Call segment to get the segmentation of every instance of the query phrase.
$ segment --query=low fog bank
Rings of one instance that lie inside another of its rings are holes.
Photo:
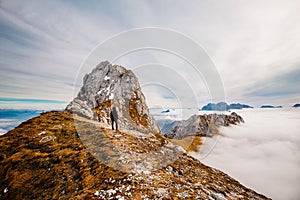
[[[207,157],[203,158],[205,155],[193,154],[193,157],[200,158],[203,163],[226,172],[246,186],[251,188],[274,199],[281,199],[298,200],[300,197],[300,157],[299,153],[300,147],[300,109],[295,108],[293,109],[250,109],[235,111],[243,117],[247,123],[235,126],[226,127],[221,130],[222,134],[214,148]],[[205,149],[211,143],[207,140],[201,148]]]

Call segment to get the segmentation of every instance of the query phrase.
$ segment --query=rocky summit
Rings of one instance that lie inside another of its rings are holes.
[[[181,121],[172,131],[165,134],[166,137],[174,139],[179,139],[179,140],[189,136],[199,136],[210,137],[218,133],[218,127],[223,126],[236,125],[234,124],[244,123],[244,122],[243,118],[234,112],[233,111],[230,115],[220,114],[214,114],[194,115],[189,118],[186,120]]]
[[[224,173],[203,164],[190,156],[180,147],[172,143],[170,139],[163,136],[155,126],[155,122],[147,110],[135,110],[136,116],[130,114],[130,108],[125,108],[132,100],[144,109],[146,109],[143,95],[140,92],[138,84],[134,86],[127,85],[125,90],[117,89],[118,83],[134,82],[138,79],[132,73],[119,66],[113,66],[106,62],[101,64],[84,78],[84,85],[76,98],[70,103],[65,111],[55,111],[43,113],[39,116],[27,121],[0,137],[0,199],[138,199],[206,199],[213,200],[236,199],[269,199],[244,186]],[[121,125],[118,131],[111,130],[110,123],[107,115],[108,107],[101,107],[105,101],[114,100],[114,105],[122,106],[119,110],[126,121]],[[144,117],[148,124],[144,124],[138,121],[139,117]],[[107,82],[109,77],[115,83]],[[125,105],[119,105],[123,98]],[[99,114],[103,108],[105,113]],[[108,85],[110,89],[110,94],[107,91]],[[102,93],[103,87],[107,92]],[[94,97],[89,98],[88,93]]]
[[[83,85],[78,95],[66,108],[66,110],[79,115],[102,122],[106,124],[110,124],[110,113],[111,107],[117,107],[120,127],[127,129],[134,129],[143,132],[150,132],[148,131],[161,132],[156,122],[150,113],[146,104],[145,98],[142,92],[137,78],[131,70],[128,70],[121,66],[111,64],[107,61],[105,61],[96,66],[91,73],[85,75],[83,81]]]

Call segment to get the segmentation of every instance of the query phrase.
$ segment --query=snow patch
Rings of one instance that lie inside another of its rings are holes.
[[[47,136],[43,137],[39,142],[42,143],[44,143],[52,140],[53,142],[55,138],[56,140],[56,137],[54,136]]]
[[[114,93],[111,93],[109,97],[110,100],[114,98]]]
[[[106,80],[110,80],[110,77],[106,76],[105,75],[104,80],[108,81]]]
[[[116,199],[120,200],[124,200],[125,198],[119,195],[115,197],[117,198]]]
[[[105,90],[107,91],[106,96],[109,96],[111,92],[110,89],[110,87],[107,87]]]
[[[96,196],[99,196],[100,195],[99,191],[97,191],[93,194]]]
[[[116,190],[112,189],[111,189],[107,191],[108,195],[111,196],[115,194],[116,194]]]
[[[157,193],[159,196],[166,196],[167,192],[167,189],[163,188],[158,188]]]
[[[114,135],[114,137],[121,137],[123,135],[119,134],[115,134],[117,135]]]
[[[100,89],[97,93],[97,94],[101,94],[101,93],[103,90],[104,89]]]
[[[222,194],[218,193],[213,193],[209,196],[213,198],[211,199],[218,200],[226,200],[226,199]]]
[[[43,131],[38,134],[39,136],[42,135],[47,134],[45,133],[47,132]]]

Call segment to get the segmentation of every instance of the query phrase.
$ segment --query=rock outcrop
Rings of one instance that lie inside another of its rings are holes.
[[[166,139],[159,135],[149,137],[128,132],[115,132],[95,121],[77,117],[67,112],[49,112],[25,122],[13,130],[0,137],[0,199],[112,199],[217,199],[269,199],[245,187],[221,171],[206,166],[199,161],[182,152],[173,162],[154,170],[150,168],[175,156],[170,149],[176,150],[176,146],[167,143]],[[143,156],[148,155],[147,152],[160,152],[165,155],[156,159],[150,158],[146,161],[141,160]],[[126,157],[130,153],[140,159],[133,166],[130,158]],[[112,149],[123,150],[129,153],[117,155],[113,153]],[[119,165],[121,162],[125,168],[134,170],[116,170],[115,165]],[[76,124],[81,124],[81,134],[85,134],[79,137],[78,128]],[[87,146],[95,147],[93,152],[87,150]],[[90,143],[81,143],[85,138],[89,138]],[[108,161],[97,159],[97,156],[103,156]],[[138,164],[142,162],[148,163],[145,167]]]
[[[218,127],[221,126],[228,126],[231,124],[245,123],[242,117],[238,115],[234,112],[233,111],[230,115],[220,114],[214,114],[194,115],[192,116],[186,120],[181,121],[172,131],[164,135],[167,136],[165,137],[176,139],[180,139],[184,138],[188,136],[212,136],[217,133],[218,133]]]
[[[130,69],[128,70],[121,66],[111,64],[107,61],[105,61],[96,66],[91,73],[85,75],[83,81],[83,85],[77,97],[66,107],[66,111],[74,113],[84,117],[102,122],[106,124],[110,124],[110,112],[112,107],[116,107],[118,111],[119,121],[119,126],[124,129],[134,129],[143,132],[147,132],[151,131],[160,132],[159,127],[150,113],[146,104],[145,98],[142,92],[137,78]]]

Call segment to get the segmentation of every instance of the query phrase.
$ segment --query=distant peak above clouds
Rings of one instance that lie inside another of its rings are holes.
[[[259,108],[282,108],[282,106],[278,106],[268,105],[263,105]]]
[[[294,104],[293,107],[298,108],[296,107],[300,107],[300,103],[296,103],[298,104]]]
[[[233,103],[229,105],[225,102],[221,102],[217,103],[208,103],[207,105],[203,106],[201,110],[205,110],[220,111],[227,111],[231,109],[239,109],[248,108],[252,108],[254,107],[245,104],[235,103]]]

